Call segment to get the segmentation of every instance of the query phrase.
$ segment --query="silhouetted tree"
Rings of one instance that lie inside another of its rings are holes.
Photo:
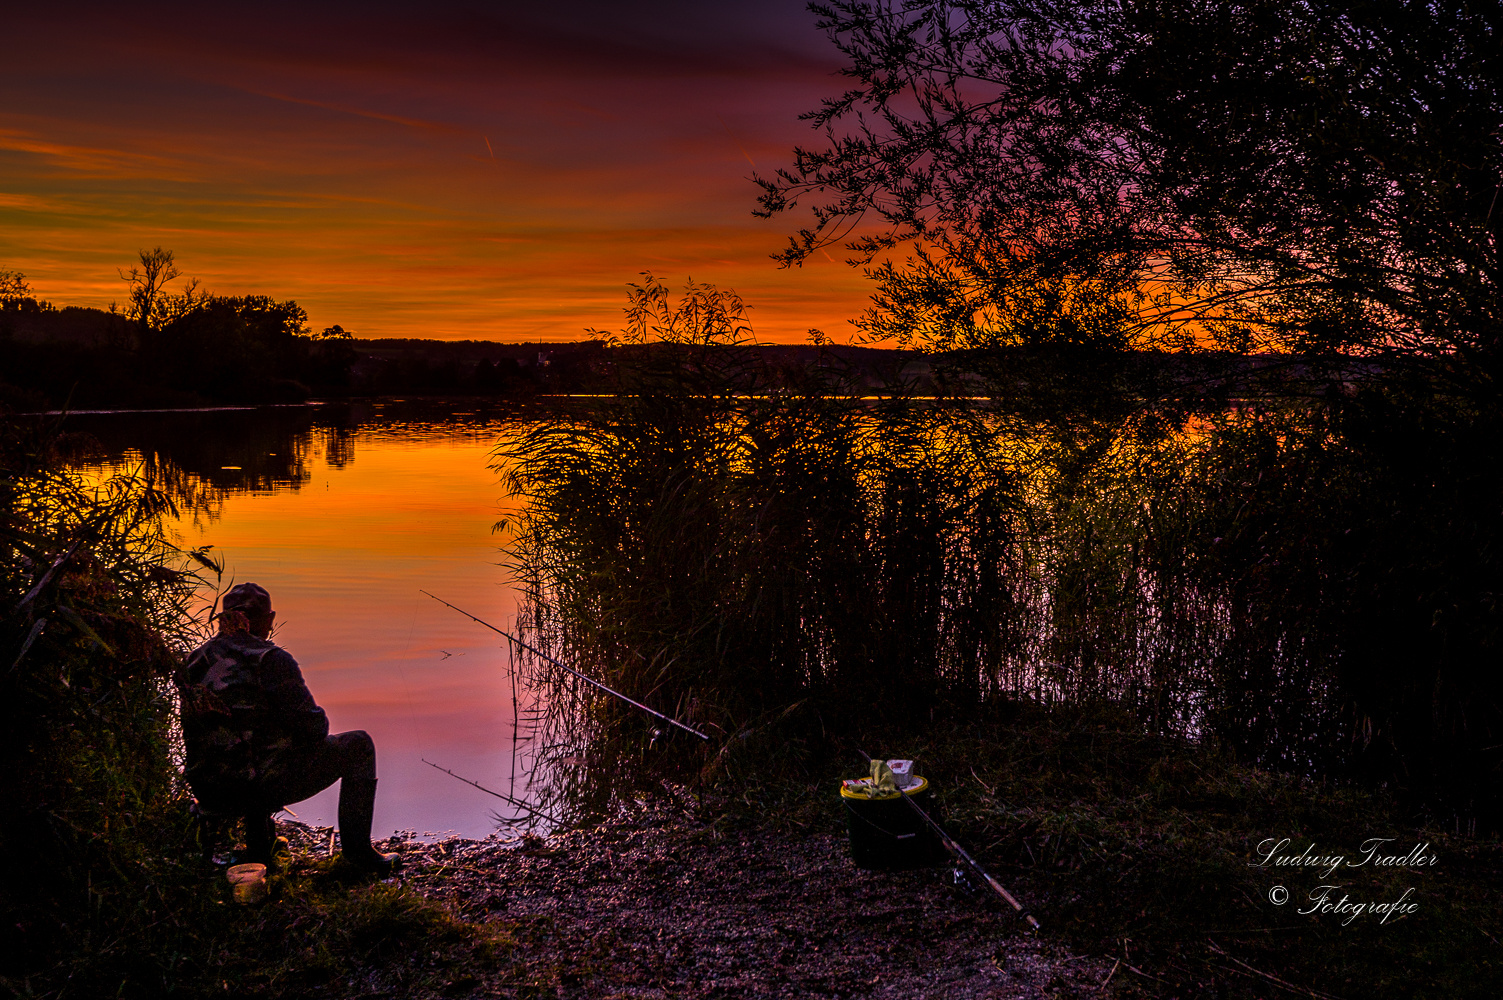
[[[142,350],[142,360],[148,372],[172,385],[191,385],[210,397],[249,400],[261,398],[299,398],[307,394],[306,386],[292,385],[304,375],[314,342],[309,335],[306,312],[293,300],[279,301],[267,296],[256,295],[233,297],[208,296],[200,298],[194,308],[173,319],[154,335],[150,346]]]
[[[53,312],[54,308],[50,302],[40,301],[34,296],[31,287],[24,274],[20,271],[0,269],[0,311],[28,314],[47,312]],[[0,327],[0,334],[8,332],[9,326]]]
[[[349,385],[351,369],[357,360],[352,334],[341,326],[336,324],[313,336],[301,376],[302,380],[312,385],[321,385],[331,387],[341,387]]]
[[[158,247],[139,250],[139,264],[119,272],[121,279],[129,285],[128,300],[124,313],[128,320],[139,325],[144,338],[196,308],[204,298],[198,291],[198,279],[191,279],[182,293],[174,294],[166,292],[166,286],[182,275],[176,266],[174,252]]]
[[[762,183],[761,214],[771,216],[809,197],[815,218],[780,257],[790,265],[864,227],[848,245],[877,281],[875,304],[862,320],[866,332],[942,346],[1063,341],[1347,353],[1417,364],[1472,394],[1491,395],[1503,361],[1503,232],[1500,68],[1503,63],[1503,11],[1497,4],[1373,2],[1346,5],[1180,0],[1141,4],[1099,0],[841,0],[810,5],[847,60],[853,87],[809,116],[825,132],[822,146],[797,149],[793,166]]]
[[[0,308],[13,308],[24,299],[31,297],[31,288],[23,273],[14,270],[0,269]]]

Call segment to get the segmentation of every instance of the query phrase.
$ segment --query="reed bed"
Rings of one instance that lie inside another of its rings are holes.
[[[1252,764],[1315,777],[1357,778],[1391,788],[1415,810],[1497,823],[1502,707],[1496,662],[1500,457],[1488,413],[1409,385],[1234,406],[1139,401],[1107,413],[1021,411],[996,384],[989,404],[915,401],[901,387],[864,402],[833,368],[772,372],[746,344],[709,337],[618,351],[617,396],[536,422],[496,456],[521,504],[510,554],[524,593],[519,629],[537,647],[717,737],[703,754],[626,706],[578,690],[576,682],[538,660],[526,667],[545,692],[538,756],[568,763],[549,780],[602,806],[612,773],[644,767],[714,776],[740,757],[799,760],[823,740],[881,730],[917,732],[932,724],[1030,706],[1112,705],[1148,734],[1212,743]]]

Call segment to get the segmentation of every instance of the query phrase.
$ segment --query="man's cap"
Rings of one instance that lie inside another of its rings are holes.
[[[222,599],[223,610],[237,610],[252,618],[263,618],[272,611],[269,592],[255,583],[243,583],[231,588]]]

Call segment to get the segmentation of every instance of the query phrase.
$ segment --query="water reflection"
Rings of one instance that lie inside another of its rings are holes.
[[[183,545],[213,545],[226,562],[225,583],[252,580],[270,589],[278,614],[277,640],[294,655],[335,730],[366,728],[377,741],[381,783],[376,820],[378,833],[399,829],[484,835],[495,827],[491,814],[516,815],[518,811],[423,764],[423,757],[492,788],[528,795],[526,771],[512,786],[513,700],[505,642],[418,593],[419,587],[446,596],[504,627],[515,617],[515,600],[492,527],[503,514],[503,489],[487,466],[492,448],[523,419],[514,411],[490,411],[393,401],[318,407],[71,416],[65,429],[94,436],[102,450],[95,467],[100,472],[142,469],[171,491],[181,507],[176,527]],[[294,808],[303,820],[333,822],[336,793],[327,792]]]
[[[110,463],[123,463],[133,456],[167,472],[179,472],[202,484],[227,492],[297,490],[311,480],[317,463],[339,470],[355,460],[357,440],[364,438],[368,443],[464,441],[496,433],[526,416],[516,408],[483,407],[467,410],[442,400],[393,400],[298,406],[133,412],[92,412],[68,416],[66,429],[96,437]]]

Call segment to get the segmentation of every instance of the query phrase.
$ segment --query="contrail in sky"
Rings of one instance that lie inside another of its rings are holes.
[[[730,129],[721,117],[717,112],[716,117],[743,155],[755,170],[755,162]]]

